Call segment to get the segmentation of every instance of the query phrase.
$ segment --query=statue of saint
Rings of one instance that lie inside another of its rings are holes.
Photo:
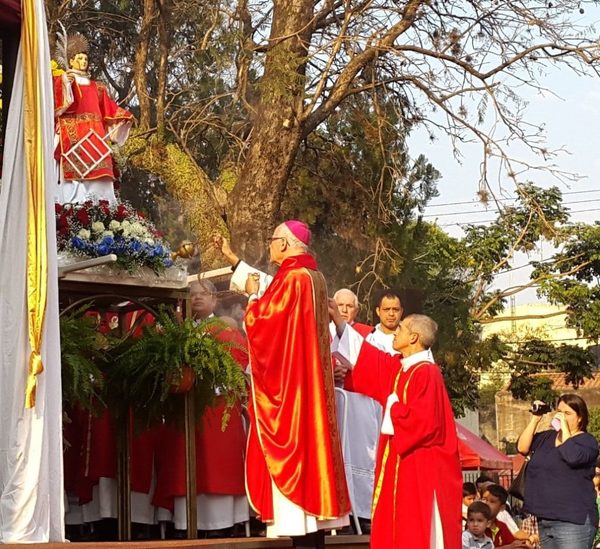
[[[60,167],[60,183],[58,187],[57,201],[61,203],[83,202],[91,198],[105,199],[112,202],[116,201],[114,190],[115,170],[110,143],[124,144],[134,119],[132,114],[119,106],[109,95],[106,86],[91,79],[87,71],[89,46],[87,40],[81,35],[68,36],[63,62],[69,67],[63,74],[54,77],[54,92],[56,127],[56,144],[55,155]]]

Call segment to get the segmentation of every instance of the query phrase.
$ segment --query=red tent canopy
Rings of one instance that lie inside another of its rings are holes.
[[[474,433],[458,423],[456,423],[457,432],[459,447],[459,455],[462,469],[512,469],[512,460],[507,456],[482,439]]]

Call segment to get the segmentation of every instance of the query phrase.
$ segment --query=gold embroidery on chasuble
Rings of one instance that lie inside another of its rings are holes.
[[[337,418],[333,373],[329,327],[329,315],[327,303],[328,296],[326,282],[321,272],[305,269],[311,275],[313,290],[313,299],[318,335],[319,352],[323,371],[324,387],[327,412],[327,419],[334,449],[340,449],[332,453],[334,474],[337,479],[345,478],[345,469],[341,452],[341,443]],[[350,508],[346,490],[338,490],[338,500],[341,508]]]

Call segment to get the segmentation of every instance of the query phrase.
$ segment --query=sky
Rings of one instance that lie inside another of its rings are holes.
[[[528,103],[526,110],[526,120],[545,125],[548,145],[551,149],[567,149],[553,160],[559,169],[582,176],[578,181],[562,183],[548,174],[537,172],[531,173],[529,179],[542,187],[557,185],[563,193],[563,202],[571,209],[572,221],[592,223],[600,220],[600,77],[583,77],[569,71],[551,69],[540,81],[544,87],[549,88],[553,93],[529,92],[526,96]],[[477,199],[481,146],[468,144],[461,147],[462,159],[460,164],[453,156],[450,141],[445,135],[437,133],[435,142],[430,141],[426,130],[416,130],[409,139],[409,148],[412,155],[423,154],[443,174],[439,184],[439,196],[433,200],[425,211],[426,221],[435,222],[454,237],[462,234],[460,224],[484,222],[496,218],[495,205],[491,204],[487,208]],[[529,269],[521,268],[497,279],[497,286],[502,287],[526,281]],[[492,190],[497,196],[509,201],[513,195],[514,185],[507,179],[492,182]],[[553,253],[552,246],[544,244],[539,253],[528,258],[523,254],[516,257],[513,266],[518,267],[532,260],[548,257]],[[529,290],[517,296],[517,304],[537,301],[535,291]],[[520,157],[540,163],[538,159],[526,153]]]

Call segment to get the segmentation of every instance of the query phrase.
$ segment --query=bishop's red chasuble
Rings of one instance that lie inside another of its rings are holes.
[[[364,342],[357,363],[353,370],[354,389],[375,399],[385,408],[388,396],[395,391],[400,400],[391,407],[391,418],[394,429],[394,435],[380,435],[372,516],[371,547],[375,549],[430,549],[434,492],[442,525],[444,549],[461,549],[461,519],[462,479],[454,417],[441,372],[438,366],[430,362],[419,362],[403,372],[399,357],[387,354]]]
[[[56,159],[60,161],[64,180],[95,180],[103,178],[115,179],[114,167],[109,145],[102,139],[112,126],[121,122],[133,120],[133,115],[119,106],[110,97],[105,86],[92,80],[87,85],[72,83],[73,102],[69,104],[69,100],[65,97],[64,80],[60,77],[54,77],[54,88],[55,110],[58,114],[56,123],[59,141],[55,154]],[[101,157],[105,153],[109,153],[92,171],[83,177],[74,168],[62,155],[68,151],[90,131],[94,130],[95,134],[91,138],[91,143],[84,144],[78,153],[83,162],[71,157],[80,171],[85,171],[85,164],[90,164]]]
[[[250,503],[263,521],[273,521],[272,481],[286,498],[317,519],[333,519],[349,514],[350,506],[336,416],[333,374],[330,351],[326,284],[312,256],[303,254],[285,260],[263,296],[249,304],[245,317],[250,355],[252,394],[249,410],[251,419],[246,462],[246,486]]]

